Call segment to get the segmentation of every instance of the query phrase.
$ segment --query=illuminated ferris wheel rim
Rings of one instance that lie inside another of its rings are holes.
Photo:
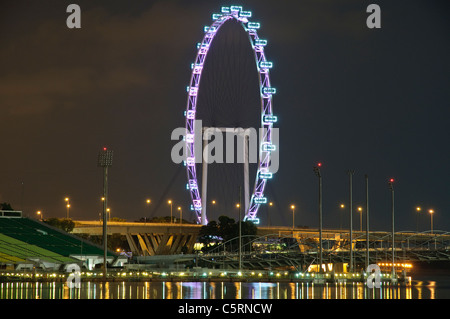
[[[187,88],[188,94],[186,112],[186,162],[188,185],[192,201],[192,208],[195,212],[199,223],[201,223],[202,202],[197,181],[195,154],[195,127],[197,100],[202,72],[209,49],[215,36],[222,25],[229,20],[236,19],[247,33],[253,50],[258,73],[261,105],[261,126],[264,132],[260,138],[258,168],[254,187],[244,219],[257,223],[259,221],[256,216],[260,205],[267,203],[267,199],[264,195],[264,190],[267,180],[273,177],[269,169],[271,152],[277,147],[272,143],[272,128],[277,119],[272,112],[272,95],[276,93],[276,89],[271,87],[269,74],[269,70],[272,66],[272,62],[267,61],[263,51],[268,41],[259,38],[257,32],[260,27],[260,23],[247,20],[252,16],[251,11],[243,11],[241,6],[221,7],[221,13],[212,15],[213,23],[209,26],[204,27],[205,34],[202,41],[197,44],[197,53],[195,61],[191,66],[192,70],[190,84]]]

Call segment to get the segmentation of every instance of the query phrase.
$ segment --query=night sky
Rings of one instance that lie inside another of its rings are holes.
[[[45,218],[66,216],[64,197],[70,197],[70,217],[82,220],[98,219],[101,209],[102,169],[97,166],[97,154],[104,145],[114,151],[114,162],[110,171],[109,200],[112,216],[134,221],[144,216],[151,217],[171,214],[167,199],[173,199],[174,207],[183,206],[183,218],[192,220],[189,195],[185,188],[187,173],[172,162],[170,154],[175,142],[170,139],[173,129],[183,126],[191,64],[196,56],[196,44],[203,38],[203,26],[212,24],[211,13],[219,12],[222,5],[240,5],[254,13],[251,20],[262,23],[257,35],[268,40],[265,55],[275,66],[270,72],[272,85],[278,89],[272,103],[280,132],[280,169],[268,185],[266,196],[276,204],[270,216],[272,225],[292,225],[291,203],[296,205],[295,224],[314,228],[318,226],[317,207],[317,180],[312,167],[318,162],[323,162],[323,223],[326,228],[348,227],[348,210],[340,211],[339,204],[348,204],[348,169],[354,169],[353,186],[354,207],[365,205],[364,174],[369,175],[370,223],[372,230],[391,230],[389,178],[395,178],[395,208],[396,230],[430,230],[430,215],[424,211],[434,209],[433,229],[450,230],[450,120],[450,25],[448,1],[263,1],[259,0],[242,2],[210,1],[16,1],[2,1],[0,11],[0,202],[8,202],[27,216],[36,217],[36,211],[41,210]],[[68,29],[66,8],[71,2],[81,6],[81,29]],[[366,8],[371,2],[381,6],[381,29],[368,29]],[[263,224],[267,224],[267,209],[262,207],[259,215]],[[355,211],[353,225],[359,231],[359,217]],[[415,206],[422,206],[422,214],[417,216]],[[148,197],[153,201],[149,207],[145,202]],[[228,215],[236,218],[236,210]]]

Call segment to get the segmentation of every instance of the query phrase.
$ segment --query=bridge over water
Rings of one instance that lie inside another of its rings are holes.
[[[241,261],[243,266],[247,268],[264,268],[278,266],[287,266],[300,267],[318,262],[319,246],[319,229],[299,228],[276,226],[267,227],[261,226],[257,228],[257,235],[246,239],[241,252]],[[125,236],[133,255],[138,256],[172,255],[184,253],[189,254],[193,252],[201,226],[194,224],[163,223],[121,222],[108,222],[108,234],[120,234]],[[369,245],[367,250],[367,233],[363,231],[353,231],[353,243],[350,250],[350,238],[348,230],[329,230],[322,230],[322,251],[324,263],[349,263],[351,254],[354,264],[364,265],[368,254],[370,263],[392,260],[392,236],[391,232],[373,231],[368,233]],[[441,231],[427,232],[411,232],[395,232],[394,239],[394,248],[395,262],[432,261],[450,261],[450,233]],[[201,256],[202,260],[210,266],[217,267],[238,268],[238,247],[236,241],[219,245],[209,253]],[[76,221],[73,233],[79,234],[102,235],[102,223],[98,221]]]

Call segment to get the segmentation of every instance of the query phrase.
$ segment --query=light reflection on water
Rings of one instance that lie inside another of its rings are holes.
[[[57,282],[6,282],[0,283],[0,299],[423,299],[448,298],[448,291],[441,291],[444,293],[438,296],[436,281],[415,281],[409,286],[396,286],[386,285],[380,289],[370,289],[359,283],[345,283],[317,285],[310,283],[290,282],[168,282],[123,282],[81,282],[81,288],[73,288],[69,289],[65,283]]]

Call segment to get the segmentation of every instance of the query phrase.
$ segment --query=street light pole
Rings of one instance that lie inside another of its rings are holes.
[[[318,163],[313,169],[316,175],[319,179],[319,197],[318,201],[319,219],[319,266],[320,268],[319,272],[322,272],[322,254],[323,250],[322,241],[322,177],[321,175],[320,168],[322,164]]]
[[[365,211],[366,209],[366,260],[365,269],[367,269],[370,263],[369,260],[369,193],[368,189],[369,189],[368,179],[368,175],[366,173],[365,178],[365,182],[366,198],[365,207],[366,205]]]
[[[270,212],[272,205],[273,207],[273,202],[269,202],[268,209],[267,207],[268,217],[267,215],[268,219],[268,226],[271,226],[270,219],[270,213],[272,212]]]
[[[419,207],[416,207],[417,214],[416,217],[416,233],[418,233],[419,215],[420,215],[421,207],[417,206]]]
[[[292,230],[294,233],[294,222],[295,206],[293,205],[291,205],[293,219],[292,217]]]
[[[182,223],[182,209],[179,205],[178,209],[180,212],[180,226]]]
[[[216,201],[214,200],[212,200],[211,204],[212,202],[212,213],[214,216],[215,210]]]
[[[362,207],[358,207],[358,211],[360,215],[360,232],[362,232]]]
[[[431,219],[431,226],[430,224],[431,228],[431,234],[433,234],[433,217],[434,211],[435,210],[431,209],[429,211]]]
[[[107,210],[108,188],[108,167],[112,166],[113,152],[112,150],[108,150],[105,146],[102,151],[99,152],[98,157],[98,166],[103,168],[104,175],[103,184],[103,233],[104,263],[103,267],[105,272],[103,273],[104,279],[106,279],[107,273]]]
[[[395,230],[394,223],[394,191],[393,184],[394,180],[395,179],[391,178],[388,184],[391,191],[391,205],[392,225],[392,279],[394,279],[395,271],[395,242],[394,233],[395,235],[394,228]]]
[[[170,223],[172,223],[172,200],[168,200],[168,204],[170,205]]]
[[[354,170],[348,170],[347,173],[349,176],[349,213],[350,221],[349,225],[350,235],[350,272],[354,271],[353,270],[353,242],[352,225],[353,221],[352,216],[352,177],[354,173]]]
[[[147,206],[150,207],[151,201],[151,199],[146,199]],[[147,217],[144,217],[144,222],[147,222]]]

